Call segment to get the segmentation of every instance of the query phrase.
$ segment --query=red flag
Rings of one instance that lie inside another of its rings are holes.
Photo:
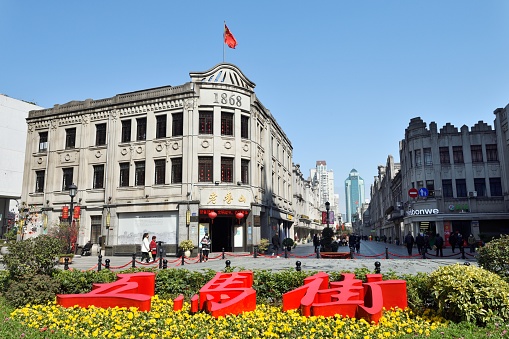
[[[235,49],[236,45],[237,47],[237,42],[233,35],[225,24],[224,27],[224,41],[230,48]]]

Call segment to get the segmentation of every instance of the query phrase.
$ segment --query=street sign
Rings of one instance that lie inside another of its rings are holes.
[[[418,195],[422,197],[426,197],[430,194],[429,193],[428,189],[423,187],[424,188],[420,188],[418,192],[420,194]]]
[[[413,188],[411,188],[410,190],[409,188],[408,195],[412,198],[417,198],[419,193],[417,189]]]

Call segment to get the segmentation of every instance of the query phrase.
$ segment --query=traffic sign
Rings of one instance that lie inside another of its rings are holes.
[[[430,194],[429,193],[428,189],[423,187],[424,188],[420,188],[418,192],[420,194],[418,195],[422,197],[426,197]]]
[[[417,189],[415,188],[411,188],[410,190],[409,188],[408,195],[412,198],[417,198],[419,193]]]

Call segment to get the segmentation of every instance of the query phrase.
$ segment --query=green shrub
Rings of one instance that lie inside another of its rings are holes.
[[[9,245],[9,253],[4,256],[4,261],[7,269],[10,273],[12,278],[15,279],[27,275],[45,274],[49,275],[55,270],[56,258],[59,253],[61,253],[62,241],[47,235],[42,235],[37,237],[13,243]]]
[[[264,253],[266,252],[269,247],[269,240],[265,238],[261,238],[259,243],[258,246],[258,252],[263,254]]]
[[[10,274],[8,271],[2,270],[0,272],[0,292],[4,292],[6,290],[9,283],[10,278]]]
[[[26,275],[15,280],[11,280],[4,295],[10,304],[15,307],[21,307],[27,304],[45,304],[55,299],[55,295],[59,292],[60,286],[58,282],[47,275],[43,274],[36,274],[34,275]]]
[[[117,280],[117,273],[109,270],[93,271],[65,270],[59,270],[53,274],[53,278],[60,286],[59,294],[74,294],[87,293],[91,291],[93,283],[105,283],[112,282]]]
[[[282,300],[282,295],[287,292],[302,286],[305,278],[317,272],[299,271],[288,269],[277,272],[272,272],[268,270],[254,270],[253,288],[257,291],[257,301],[261,303],[276,304],[280,304]]]
[[[457,322],[464,321],[471,322],[478,325],[484,325],[491,322],[500,321],[509,321],[509,285],[497,275],[481,268],[470,266],[456,264],[454,265],[441,267],[430,274],[427,288],[430,294],[428,298],[425,294],[423,300],[429,299],[432,303],[431,307],[436,309],[439,315],[447,319]]]
[[[428,308],[432,302],[431,296],[430,292],[428,288],[430,279],[428,274],[420,272],[414,275],[408,274],[403,276],[399,279],[405,280],[407,285],[407,293],[408,305],[412,310],[418,314],[424,313]]]
[[[155,290],[158,295],[164,298],[174,298],[181,294],[183,294],[187,299],[198,293],[201,287],[202,287],[215,276],[216,272],[210,269],[199,272],[195,272],[182,269],[166,269],[157,271]]]
[[[284,247],[292,247],[294,244],[294,240],[290,238],[285,238],[284,240],[283,238],[282,245]]]
[[[483,247],[479,248],[477,256],[479,266],[498,275],[507,282],[509,283],[509,235],[501,235],[501,237],[493,240],[489,242]]]

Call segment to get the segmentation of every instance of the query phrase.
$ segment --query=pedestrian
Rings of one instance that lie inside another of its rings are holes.
[[[461,253],[463,253],[463,246],[464,246],[463,242],[464,242],[462,234],[458,231],[456,231],[456,245]]]
[[[435,238],[436,256],[438,257],[440,253],[440,257],[443,257],[443,247],[444,241],[442,237],[437,233]]]
[[[276,255],[278,254],[278,252],[280,245],[279,233],[277,231],[274,236],[272,238],[272,245]]]
[[[316,253],[317,252],[320,245],[320,242],[317,234],[314,234],[313,239],[314,252]]]
[[[410,231],[409,231],[407,235],[404,240],[405,243],[407,248],[408,254],[410,256],[412,255],[412,251],[414,243],[414,238]]]
[[[361,237],[360,235],[356,235],[355,238],[355,245],[356,253],[359,254],[360,252],[360,247]]]
[[[470,253],[475,253],[475,248],[476,240],[472,233],[470,235],[467,240],[468,244],[470,248]]]
[[[141,261],[146,260],[147,263],[149,263],[150,257],[149,253],[150,253],[149,234],[147,233],[143,233],[143,236],[141,246]]]
[[[351,254],[352,253],[354,253],[356,245],[356,236],[355,234],[351,234],[348,241]]]
[[[203,260],[205,261],[209,261],[208,260],[210,249],[211,241],[207,232],[205,234],[201,241],[202,249]]]
[[[152,261],[155,261],[157,257],[157,249],[156,236],[152,236],[152,239],[149,246],[150,246],[150,250],[152,257]]]
[[[427,253],[428,249],[431,249],[430,238],[429,233],[425,233],[423,239],[424,237],[423,244],[423,249],[424,253]]]
[[[455,233],[452,233],[449,237],[449,243],[451,246],[452,251],[453,253],[455,252],[456,242],[457,244],[456,237]]]
[[[415,240],[417,246],[418,252],[418,253],[422,255],[424,252],[423,253],[424,241],[424,236],[420,233],[419,232]]]

